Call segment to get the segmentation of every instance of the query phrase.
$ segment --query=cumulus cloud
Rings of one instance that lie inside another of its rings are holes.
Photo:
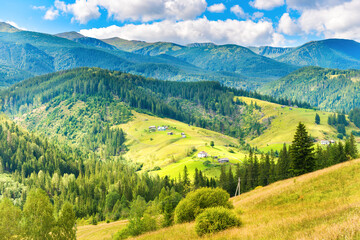
[[[53,8],[52,6],[51,8],[47,10],[44,16],[44,19],[47,20],[52,20],[56,19],[59,15],[59,11],[58,10]]]
[[[279,22],[278,29],[277,29],[279,33],[283,33],[289,35],[294,35],[300,33],[300,28],[297,24],[295,20],[291,19],[289,13],[284,13],[280,19]]]
[[[249,16],[249,15],[245,13],[243,9],[238,5],[233,5],[235,6],[231,7],[230,11],[236,15],[237,17],[242,18],[248,18]]]
[[[207,8],[208,11],[216,13],[220,13],[224,12],[226,8],[224,4],[222,3],[218,4],[216,4],[212,5]]]
[[[282,6],[285,4],[284,0],[255,0],[251,2],[248,3],[253,7],[262,10],[271,10],[277,7]]]
[[[350,2],[344,2],[343,4],[330,7],[326,8],[314,9],[307,9],[303,11],[298,21],[301,28],[306,34],[313,33],[320,35],[323,34],[327,38],[346,38],[351,39],[360,40],[360,0],[353,0]]]
[[[108,17],[112,17],[116,20],[123,21],[127,20],[149,22],[149,21],[166,19],[183,20],[193,19],[201,14],[206,10],[207,6],[206,0],[126,0],[76,0],[75,3],[69,4],[59,0],[55,0],[55,7],[63,12],[73,14],[73,20],[85,25],[89,20],[98,18],[101,14],[99,8],[107,9]]]
[[[289,8],[299,10],[314,9],[318,9],[336,6],[336,5],[340,5],[346,2],[350,2],[352,0],[286,0],[286,3]]]
[[[83,29],[79,32],[86,36],[103,39],[106,38],[117,37],[130,40],[141,40],[150,42],[163,41],[174,42],[180,44],[186,44],[194,42],[213,42],[217,44],[228,44],[251,45],[274,45],[278,44],[283,40],[281,34],[275,33],[272,22],[262,20],[255,22],[250,20],[242,21],[229,19],[224,21],[220,20],[216,21],[210,21],[206,17],[194,20],[176,21],[166,20],[149,24],[138,24],[140,25],[128,24],[120,27],[115,25],[104,28]]]

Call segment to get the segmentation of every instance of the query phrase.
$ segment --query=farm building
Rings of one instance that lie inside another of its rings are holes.
[[[149,130],[153,130],[156,131],[156,126],[149,126]]]
[[[173,135],[173,132],[168,132],[167,135]]]
[[[163,126],[160,126],[156,129],[159,131],[166,131],[167,128]]]
[[[224,163],[229,162],[229,159],[227,158],[222,158],[218,159],[219,164],[220,163]]]
[[[322,140],[320,141],[321,145],[329,145],[330,143],[330,141],[328,140]]]
[[[202,152],[199,152],[197,156],[200,158],[204,158],[208,156],[208,154],[204,151],[200,151]]]
[[[181,136],[182,134],[182,138],[186,138],[185,132],[184,134],[182,131]]]

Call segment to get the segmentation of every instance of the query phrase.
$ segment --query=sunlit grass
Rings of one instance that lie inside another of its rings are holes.
[[[201,238],[202,239],[360,239],[360,160],[355,160],[295,178],[277,182],[266,187],[260,188],[232,199],[235,207],[234,211],[238,214],[243,223],[242,227],[227,230],[223,232]],[[194,239],[198,238],[195,232],[193,223],[177,225],[138,237],[137,239]]]

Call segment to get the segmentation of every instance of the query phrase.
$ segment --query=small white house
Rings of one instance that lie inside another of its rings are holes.
[[[156,126],[149,126],[149,130],[153,130],[156,131]]]
[[[159,131],[166,131],[166,127],[162,126],[160,126],[156,129]]]
[[[220,163],[224,163],[229,162],[229,159],[227,158],[222,158],[218,159],[219,164]]]
[[[330,143],[330,141],[328,140],[321,140],[320,144],[321,142],[321,145],[329,145]]]
[[[204,151],[200,151],[202,152],[199,152],[197,156],[200,158],[204,158],[208,156],[208,154]]]

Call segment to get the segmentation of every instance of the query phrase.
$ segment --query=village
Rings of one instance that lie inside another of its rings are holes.
[[[220,158],[217,156],[210,156],[207,152],[203,151],[200,151],[197,155],[197,157],[201,159],[211,157],[214,159],[216,159],[218,163],[222,164],[223,163],[229,163],[229,158],[223,157],[224,158]],[[170,136],[175,135],[175,134],[171,129],[169,126],[149,126],[148,128],[150,132],[157,132],[155,131],[162,132],[166,132],[167,130],[167,135]],[[183,132],[180,133],[182,138],[186,138],[186,134]]]

